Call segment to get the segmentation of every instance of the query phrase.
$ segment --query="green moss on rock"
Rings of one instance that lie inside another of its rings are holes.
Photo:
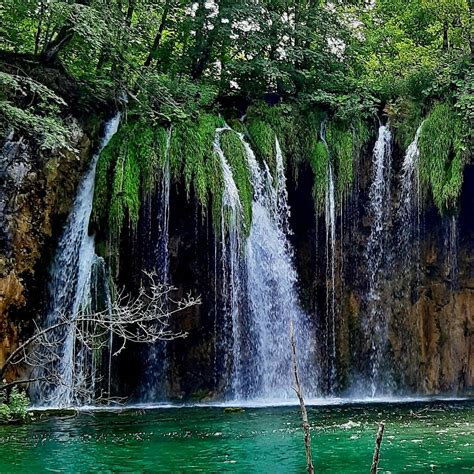
[[[423,124],[419,137],[420,159],[420,175],[423,185],[431,190],[434,202],[439,211],[443,213],[449,209],[455,207],[461,191],[463,181],[464,155],[462,124],[451,105],[444,103],[435,105]]]

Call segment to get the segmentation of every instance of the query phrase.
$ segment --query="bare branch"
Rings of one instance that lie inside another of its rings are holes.
[[[15,385],[41,382],[58,387],[73,383],[75,393],[82,390],[90,395],[90,388],[100,381],[100,377],[95,373],[74,370],[74,381],[63,381],[60,369],[65,342],[72,339],[75,349],[76,359],[83,357],[91,359],[93,355],[107,349],[113,357],[122,352],[128,343],[152,344],[162,341],[167,341],[186,336],[186,332],[174,332],[170,327],[170,318],[185,310],[201,303],[200,298],[188,295],[180,299],[172,298],[176,288],[159,283],[155,272],[145,272],[145,284],[141,286],[136,297],[131,297],[122,291],[118,293],[115,299],[102,311],[89,312],[84,310],[75,315],[67,314],[57,314],[56,323],[44,328],[37,328],[34,334],[14,350],[0,367],[0,381],[9,366],[21,364],[32,369],[32,377],[0,385],[0,390],[7,390]],[[98,398],[102,399],[104,394],[99,394]],[[111,345],[112,339],[116,344]]]
[[[290,321],[290,335],[292,354],[293,369],[296,387],[295,391],[298,397],[300,405],[304,436],[304,442],[306,454],[307,468],[308,474],[314,474],[314,468],[312,460],[311,441],[310,427],[307,412],[305,405],[298,371],[297,360],[296,345],[294,333],[293,321]]]

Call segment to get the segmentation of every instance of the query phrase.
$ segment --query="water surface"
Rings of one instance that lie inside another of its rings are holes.
[[[32,424],[0,426],[0,473],[63,472],[189,472],[305,473],[305,456],[298,407],[292,406],[245,408],[241,412],[229,413],[224,407],[206,406],[106,412],[96,411],[82,411],[77,416],[37,418]],[[474,472],[474,401],[438,401],[430,402],[337,405],[309,407],[316,472],[349,473],[367,473],[370,467],[377,424],[382,419],[386,424],[386,433],[382,444],[380,472],[434,472],[451,473]]]

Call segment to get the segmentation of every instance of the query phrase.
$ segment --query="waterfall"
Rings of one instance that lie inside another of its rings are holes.
[[[238,347],[246,344],[246,354],[234,354],[245,369],[233,373],[235,399],[256,398],[283,399],[295,397],[292,391],[293,381],[291,367],[291,350],[289,336],[289,321],[293,320],[297,345],[301,379],[307,396],[313,394],[317,380],[314,368],[314,356],[311,345],[313,338],[308,316],[299,308],[297,292],[297,275],[293,263],[293,256],[286,228],[289,210],[281,149],[277,140],[276,145],[276,171],[277,183],[275,184],[267,164],[259,165],[253,151],[242,134],[238,134],[244,147],[254,192],[252,211],[252,224],[245,248],[245,259],[248,306],[248,316],[245,326],[236,334]]]
[[[449,279],[451,290],[458,290],[459,284],[459,236],[458,219],[456,215],[451,215],[443,218],[444,236],[445,261],[447,272],[446,277]]]
[[[232,356],[232,373],[231,386],[225,387],[224,391],[239,395],[242,391],[243,378],[242,351],[242,326],[240,317],[243,311],[243,272],[241,230],[242,218],[242,207],[237,187],[233,177],[232,171],[222,149],[220,141],[222,133],[229,133],[231,127],[225,126],[216,130],[213,148],[220,162],[223,178],[223,188],[220,225],[221,233],[221,292],[225,315],[225,321],[223,331],[224,336],[220,341],[216,341],[216,353],[221,352],[224,356],[223,364],[226,370],[229,366],[228,356]]]
[[[171,128],[167,135],[165,158],[162,171],[162,175],[158,197],[157,222],[158,220],[158,242],[156,252],[156,268],[161,282],[165,283],[169,283],[169,222],[170,200],[170,170],[169,155],[171,139]]]
[[[288,193],[286,185],[285,165],[284,164],[283,155],[278,138],[275,138],[276,171],[276,184],[277,204],[279,224],[282,229],[287,236],[291,234],[289,222],[290,214],[290,208],[288,202]]]
[[[171,181],[170,168],[170,159],[169,155],[172,130],[171,128],[167,132],[165,155],[161,171],[161,179],[157,186],[154,197],[155,201],[155,210],[151,204],[151,196],[148,205],[148,211],[144,217],[149,230],[147,238],[148,242],[143,242],[143,248],[151,241],[156,243],[150,251],[146,251],[147,254],[152,253],[152,261],[145,263],[145,267],[151,264],[151,269],[156,273],[159,282],[166,285],[170,284],[169,265],[169,228],[170,206],[170,185]],[[140,399],[145,402],[155,402],[165,397],[165,385],[166,375],[168,370],[167,345],[166,341],[160,341],[153,344],[147,352],[146,368],[140,392]]]
[[[35,395],[41,403],[52,406],[67,406],[76,403],[75,393],[79,389],[83,393],[88,382],[86,378],[88,371],[84,367],[86,356],[84,347],[76,353],[76,344],[74,322],[80,312],[90,307],[91,297],[91,279],[95,268],[101,265],[101,260],[95,253],[94,236],[87,234],[92,208],[97,161],[102,150],[117,131],[120,120],[120,114],[118,114],[106,124],[105,132],[97,152],[93,157],[79,188],[74,204],[59,242],[54,258],[50,273],[49,292],[50,296],[45,323],[46,328],[59,322],[61,318],[68,317],[72,325],[64,330],[60,347],[54,348],[57,362],[53,362],[56,381],[50,384],[39,384],[34,389]]]
[[[412,142],[407,149],[403,162],[401,176],[400,205],[398,212],[398,218],[400,229],[398,246],[407,261],[412,257],[406,250],[414,241],[419,239],[420,224],[419,220],[420,216],[421,206],[420,180],[418,167],[420,154],[418,146],[418,142],[422,127],[422,125],[420,125]]]
[[[407,282],[411,291],[407,294],[411,297],[411,294],[418,291],[420,278],[420,246],[421,224],[421,195],[419,169],[419,151],[418,142],[423,124],[421,124],[416,133],[412,142],[407,148],[402,166],[400,180],[400,190],[399,207],[397,213],[397,218],[398,230],[395,242],[397,247],[397,262],[399,271],[404,275],[403,280]]]
[[[320,135],[328,155],[328,163],[325,196],[325,217],[326,239],[326,269],[327,274],[326,283],[326,349],[328,369],[327,375],[329,392],[332,393],[336,380],[336,287],[336,204],[333,160],[326,140],[325,121],[322,121]]]
[[[387,224],[390,217],[390,199],[391,157],[392,153],[391,146],[392,137],[389,125],[380,127],[377,140],[373,152],[373,159],[372,182],[369,194],[369,208],[372,221],[371,230],[367,246],[366,256],[368,269],[368,312],[365,322],[365,330],[367,339],[369,343],[371,392],[372,396],[384,388],[381,371],[381,365],[384,354],[387,329],[387,323],[386,314],[381,310],[380,303],[382,288],[385,279],[383,273],[385,260],[389,252],[387,245]]]

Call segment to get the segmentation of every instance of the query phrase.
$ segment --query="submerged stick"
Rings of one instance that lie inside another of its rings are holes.
[[[373,460],[370,473],[372,474],[376,474],[378,469],[378,465],[380,456],[380,452],[381,444],[384,432],[384,423],[380,421],[379,427],[376,438]]]
[[[306,409],[304,402],[298,371],[297,362],[296,346],[294,334],[293,322],[290,320],[290,334],[292,353],[293,368],[296,387],[295,391],[298,397],[300,405],[303,429],[304,433],[304,441],[306,454],[307,470],[308,474],[314,474],[314,468],[312,460],[310,427]]]

